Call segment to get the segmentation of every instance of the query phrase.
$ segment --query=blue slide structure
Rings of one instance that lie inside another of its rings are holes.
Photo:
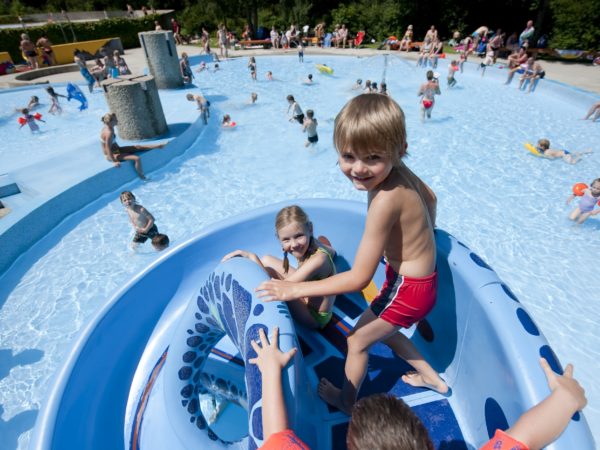
[[[305,329],[292,321],[286,305],[280,302],[262,303],[254,294],[254,288],[267,277],[261,269],[249,260],[238,258],[219,264],[223,255],[239,247],[260,254],[279,254],[280,248],[273,231],[276,212],[288,203],[268,206],[213,225],[194,238],[169,251],[120,290],[81,334],[59,374],[39,415],[30,448],[39,449],[257,449],[262,443],[261,404],[261,379],[257,368],[247,362],[254,354],[249,342],[258,337],[258,329],[280,327],[280,347],[284,351],[295,346],[300,350],[282,375],[290,424],[312,450],[344,449],[348,417],[319,401],[315,390],[321,376],[341,385],[347,335],[368,303],[360,293],[337,296],[332,322],[320,332]],[[436,229],[440,283],[437,305],[427,318],[405,332],[453,389],[448,397],[404,384],[399,377],[411,368],[381,343],[371,348],[368,374],[359,396],[386,391],[404,399],[425,423],[437,449],[474,449],[488,440],[497,428],[507,428],[519,415],[550,393],[538,361],[543,355],[557,372],[563,371],[551,348],[518,299],[483,260],[446,232]],[[349,270],[364,227],[366,204],[324,199],[295,202],[305,209],[315,225],[315,233],[329,237],[338,254],[335,261],[338,271]],[[583,414],[576,414],[562,436],[550,448],[554,450],[590,450],[596,448]],[[384,274],[381,264],[373,280],[380,287]]]

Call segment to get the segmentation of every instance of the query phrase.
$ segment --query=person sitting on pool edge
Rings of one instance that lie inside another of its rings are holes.
[[[496,430],[494,437],[482,446],[480,450],[538,450],[556,440],[569,424],[572,416],[587,405],[585,391],[573,377],[573,366],[568,364],[563,375],[555,374],[545,359],[541,357],[540,364],[544,372],[551,392],[546,398],[522,414],[513,426],[506,431]],[[403,400],[388,394],[377,394],[360,399],[353,407],[346,440],[347,450],[380,450],[392,448],[399,450],[433,450],[434,446],[423,423]],[[309,450],[308,446],[289,428],[285,401],[283,395],[281,372],[297,352],[296,347],[283,354],[278,347],[279,329],[275,326],[270,343],[263,329],[259,330],[259,342],[250,341],[257,356],[248,361],[257,366],[262,376],[262,415],[264,442],[260,450]]]
[[[120,201],[126,207],[131,223],[134,227],[135,233],[131,246],[134,250],[140,244],[145,243],[149,238],[156,251],[161,251],[167,248],[170,242],[168,236],[159,232],[152,214],[144,208],[141,204],[137,203],[134,194],[130,191],[123,191],[120,195]]]
[[[107,113],[100,119],[105,125],[101,132],[100,138],[103,151],[107,160],[113,162],[115,167],[120,167],[121,161],[132,161],[138,176],[143,180],[147,180],[143,172],[140,156],[133,154],[136,153],[164,147],[167,143],[146,145],[119,146],[115,141],[115,134],[114,127],[119,123],[115,113]]]
[[[588,150],[581,152],[574,152],[572,153],[566,150],[550,149],[550,141],[547,139],[540,139],[537,144],[536,149],[538,150],[542,157],[550,159],[562,158],[563,161],[569,164],[574,164],[578,162],[584,154],[592,153],[592,150]]]

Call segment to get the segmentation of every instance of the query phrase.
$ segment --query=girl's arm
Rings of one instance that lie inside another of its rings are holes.
[[[268,273],[262,262],[258,256],[254,253],[238,249],[226,255],[222,258],[221,262],[223,262],[234,257],[243,257],[249,259],[259,265],[264,270]]]
[[[566,202],[566,204],[568,204],[576,197],[575,194],[571,194],[573,195],[570,195]]]
[[[399,211],[392,207],[391,201],[384,196],[381,198],[373,199],[369,208],[365,229],[352,268],[348,271],[337,274],[322,280],[296,283],[288,281],[272,280],[261,283],[256,290],[260,292],[259,297],[266,301],[287,301],[303,297],[313,297],[339,294],[358,291],[366,287],[371,280],[382,256],[392,228],[398,217]]]

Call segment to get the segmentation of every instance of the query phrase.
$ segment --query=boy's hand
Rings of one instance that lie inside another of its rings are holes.
[[[273,279],[263,282],[254,290],[260,294],[257,296],[266,302],[275,301],[289,301],[301,297],[294,292],[297,285],[298,284],[287,281]]]
[[[571,363],[567,365],[562,376],[555,373],[551,368],[546,359],[542,358],[540,360],[540,364],[546,376],[549,388],[553,393],[562,394],[565,402],[572,402],[574,407],[577,411],[582,409],[586,406],[587,402],[584,389],[580,385],[573,377],[573,373],[574,369]]]
[[[266,336],[263,328],[259,329],[260,346],[256,341],[251,341],[251,344],[257,355],[256,358],[249,359],[249,363],[257,365],[261,373],[270,372],[274,372],[279,373],[289,362],[296,353],[298,349],[294,348],[285,353],[281,352],[278,347],[279,335],[279,328],[275,327],[273,330],[273,334],[270,344]]]

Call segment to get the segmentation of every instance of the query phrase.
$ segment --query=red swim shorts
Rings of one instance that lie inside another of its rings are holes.
[[[422,103],[425,109],[428,109],[432,107],[433,105],[433,101],[428,99],[424,99],[423,98]]]
[[[394,325],[407,328],[425,317],[434,307],[437,295],[437,271],[428,276],[420,278],[413,278],[400,275],[388,264],[386,264],[386,280],[378,295],[371,304],[370,308],[376,316]]]

